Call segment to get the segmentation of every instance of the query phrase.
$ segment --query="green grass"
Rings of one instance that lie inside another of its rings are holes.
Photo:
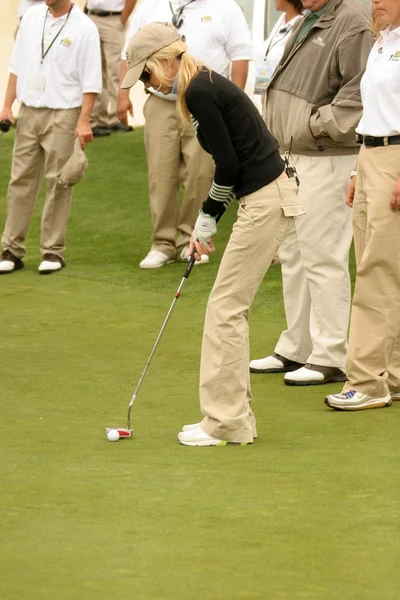
[[[299,389],[284,387],[281,376],[253,376],[254,408],[258,421],[259,438],[251,447],[185,448],[175,440],[182,424],[199,419],[197,390],[201,333],[206,300],[235,215],[233,206],[219,226],[217,255],[208,266],[196,268],[184,288],[133,409],[134,439],[111,444],[104,438],[104,426],[125,425],[127,405],[183,274],[182,263],[146,273],[137,266],[149,249],[151,236],[142,132],[139,128],[133,133],[96,140],[87,150],[91,168],[76,189],[68,235],[67,269],[50,277],[38,277],[40,202],[30,229],[25,270],[0,279],[0,378],[1,384],[0,453],[0,600],[105,600],[112,597],[146,600],[399,600],[398,558],[400,550],[398,417],[400,407],[352,414],[333,413],[324,407],[323,396],[339,386]],[[279,267],[270,271],[254,303],[251,319],[252,357],[259,357],[271,351],[284,323]],[[12,139],[9,134],[0,140],[0,229],[4,221]]]

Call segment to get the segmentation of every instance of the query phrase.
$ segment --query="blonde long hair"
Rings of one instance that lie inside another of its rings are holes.
[[[178,96],[177,101],[178,111],[183,121],[190,123],[191,120],[189,111],[185,101],[185,93],[192,80],[202,71],[206,70],[211,73],[211,70],[203,63],[186,52],[187,45],[183,40],[179,40],[162,49],[153,55],[146,61],[146,65],[154,74],[160,82],[160,86],[172,86],[174,80],[168,77],[165,73],[165,62],[172,64],[176,61],[180,61],[178,76]]]

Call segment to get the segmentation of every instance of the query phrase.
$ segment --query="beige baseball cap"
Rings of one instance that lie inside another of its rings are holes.
[[[184,36],[180,35],[172,24],[167,22],[154,22],[139,29],[128,45],[126,52],[128,67],[129,68],[120,88],[125,89],[130,88],[136,84],[140,77],[145,67],[146,62],[148,58],[163,48],[179,40],[184,40]]]
[[[73,153],[61,171],[57,179],[58,186],[66,187],[73,186],[79,182],[85,174],[88,164],[88,160],[83,150],[82,150],[79,138],[76,138]]]

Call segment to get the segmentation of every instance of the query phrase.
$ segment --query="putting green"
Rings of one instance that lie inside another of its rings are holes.
[[[183,274],[182,263],[154,271],[140,271],[137,264],[150,248],[151,230],[147,198],[142,131],[96,140],[88,149],[90,169],[75,193],[68,238],[67,268],[56,276],[37,276],[40,205],[31,226],[25,270],[0,279],[1,462],[1,503],[0,600],[104,600],[116,596],[138,600],[399,600],[400,588],[398,572],[399,534],[398,420],[400,404],[387,409],[350,414],[336,413],[325,408],[322,397],[339,386],[325,386],[299,389],[284,387],[281,375],[252,377],[259,437],[252,447],[185,448],[175,438],[182,425],[198,419],[197,389],[200,343],[205,304],[234,216],[234,207],[220,224],[217,240],[218,254],[207,266],[196,267],[185,286],[132,411],[134,439],[107,443],[104,426],[125,426],[127,405]],[[260,357],[271,351],[284,322],[279,267],[271,269],[257,297],[251,314],[251,356]],[[0,146],[0,228],[4,225],[6,187],[9,173],[11,137],[2,136]]]

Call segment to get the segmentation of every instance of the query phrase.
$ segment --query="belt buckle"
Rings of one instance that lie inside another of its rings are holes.
[[[384,146],[388,146],[389,144],[389,139],[386,135],[386,137],[383,137],[383,144]]]

